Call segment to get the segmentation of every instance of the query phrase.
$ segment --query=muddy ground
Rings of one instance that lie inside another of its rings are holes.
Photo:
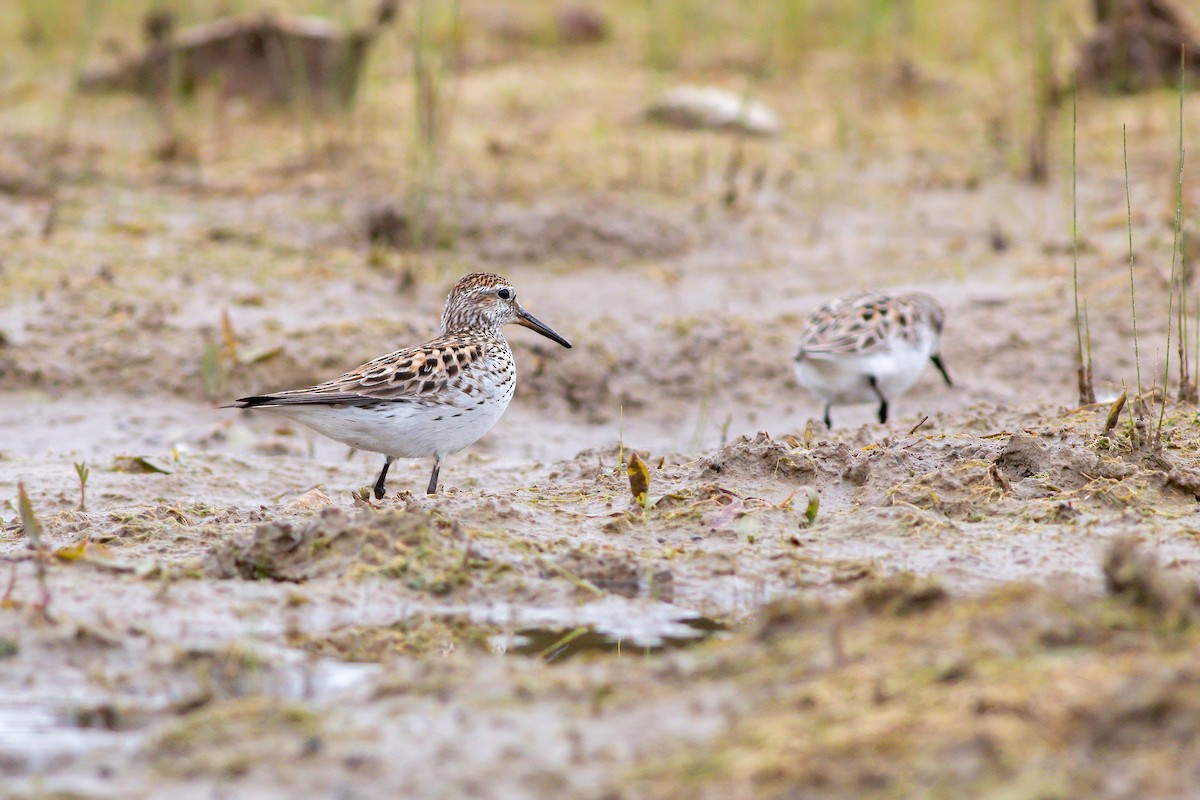
[[[757,78],[754,89],[788,124],[773,140],[664,128],[641,121],[638,111],[667,82],[723,81],[737,50],[661,72],[644,67],[627,31],[588,49],[547,46],[511,34],[531,18],[520,3],[501,22],[467,3],[466,58],[446,79],[454,97],[435,169],[415,165],[405,33],[380,41],[359,107],[344,118],[222,104],[202,93],[164,117],[142,99],[119,96],[77,98],[63,127],[70,55],[14,43],[0,73],[0,236],[0,797],[114,797],[1184,797],[1195,787],[1200,724],[1197,593],[1200,420],[1193,405],[1169,402],[1157,445],[1143,442],[1157,426],[1167,330],[1176,168],[1177,95],[1082,99],[1079,108],[1079,266],[1100,403],[1080,407],[1076,391],[1069,108],[1053,128],[1051,181],[1031,184],[1023,174],[1029,115],[1013,74],[933,61],[919,83],[898,95],[842,47]],[[432,335],[448,286],[473,270],[500,271],[519,287],[524,305],[576,344],[570,352],[514,328],[520,387],[506,416],[483,441],[442,468],[443,494],[424,496],[429,463],[396,463],[384,501],[356,497],[381,464],[274,418],[216,407],[241,395],[308,384]],[[954,387],[928,373],[880,426],[869,407],[836,408],[833,431],[791,377],[790,358],[804,315],[847,288],[921,287],[947,306],[944,356]],[[1127,124],[1140,365],[1150,411],[1103,434],[1111,400],[1136,383],[1120,126]],[[633,504],[623,461],[635,449],[651,467],[648,507]],[[18,507],[19,482],[43,531],[39,557]],[[1185,125],[1200,130],[1200,106],[1187,99]],[[804,516],[810,486],[821,499],[814,523]]]

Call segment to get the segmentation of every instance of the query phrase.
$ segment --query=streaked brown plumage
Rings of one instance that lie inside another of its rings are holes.
[[[830,408],[833,404],[878,401],[880,422],[887,422],[888,402],[908,389],[920,376],[928,362],[933,362],[948,386],[952,383],[940,356],[940,341],[944,323],[944,311],[936,299],[923,292],[903,293],[868,291],[845,295],[821,307],[808,318],[802,331],[794,365],[798,382],[825,400],[824,419],[827,427],[831,427]]]
[[[397,457],[432,457],[436,460],[427,491],[434,494],[443,457],[470,446],[488,431],[502,415],[515,389],[516,372],[512,352],[501,330],[504,325],[513,322],[536,331],[569,349],[570,343],[525,311],[516,300],[516,291],[507,280],[495,274],[475,273],[462,278],[449,293],[442,317],[443,335],[417,347],[403,349],[375,359],[330,381],[306,388],[238,399],[231,407],[269,409],[287,415],[331,438],[357,448],[384,454],[387,459],[374,488],[377,499],[384,495],[387,471]]]

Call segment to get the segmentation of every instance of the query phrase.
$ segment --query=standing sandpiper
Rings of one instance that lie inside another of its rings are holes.
[[[806,320],[794,366],[798,383],[825,400],[824,423],[831,429],[830,408],[832,404],[878,402],[880,423],[887,421],[889,399],[896,398],[913,385],[931,360],[949,386],[951,380],[940,357],[940,342],[945,313],[936,299],[925,293],[898,294],[874,291],[843,296],[821,307]]]
[[[476,273],[463,277],[450,292],[441,317],[442,335],[420,346],[397,351],[368,362],[336,379],[308,388],[242,398],[227,407],[267,409],[281,413],[330,438],[355,448],[385,455],[385,462],[373,489],[376,499],[384,498],[388,469],[396,458],[434,458],[434,464],[427,491],[431,495],[437,490],[440,467],[446,455],[468,448],[489,431],[506,410],[515,390],[516,371],[512,350],[500,329],[509,322],[527,327],[570,349],[571,343],[521,308],[511,282],[494,274]]]

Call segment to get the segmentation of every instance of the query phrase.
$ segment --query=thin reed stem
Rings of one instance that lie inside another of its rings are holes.
[[[1127,224],[1129,255],[1130,293],[1133,330],[1134,351],[1137,382],[1137,397],[1140,398],[1142,393],[1142,384],[1140,372],[1140,355],[1137,331],[1136,303],[1134,277],[1134,256],[1132,230],[1132,211],[1130,195],[1127,147],[1127,127],[1122,125],[1123,149],[1124,179],[1127,204]]]
[[[1178,131],[1178,154],[1179,176],[1177,191],[1177,200],[1175,234],[1175,244],[1179,257],[1179,268],[1180,304],[1178,314],[1179,338],[1180,376],[1179,401],[1196,403],[1196,391],[1189,374],[1188,333],[1188,279],[1186,261],[1186,237],[1184,229],[1183,180],[1185,157],[1183,141],[1184,125],[1184,100],[1186,89],[1186,65],[1184,48],[1181,47]]]
[[[1177,267],[1180,239],[1180,221],[1182,205],[1183,152],[1181,143],[1179,150],[1177,204],[1174,225],[1174,234],[1169,285],[1169,298],[1166,339],[1166,352],[1163,376],[1164,380],[1163,398],[1156,435],[1160,443],[1169,386],[1169,369],[1171,350],[1171,335],[1175,312],[1175,295],[1177,282],[1181,280],[1177,275]],[[1187,367],[1186,363],[1185,336],[1180,318],[1179,323],[1181,329],[1179,340],[1181,369],[1180,382],[1180,395],[1182,396],[1185,390]]]
[[[1078,248],[1079,238],[1078,229],[1077,164],[1077,80],[1072,95],[1072,236],[1073,258],[1073,286],[1075,319],[1077,342],[1079,405],[1087,405],[1095,402],[1095,396],[1093,378],[1091,371],[1090,346],[1088,359],[1085,364],[1084,355],[1083,332],[1081,323],[1078,269]]]
[[[1092,369],[1092,352],[1090,332],[1090,323],[1088,311],[1087,301],[1085,297],[1083,305],[1086,352],[1089,376],[1091,375]]]
[[[1072,210],[1073,280],[1075,320],[1077,337],[1077,350],[1081,368],[1083,365],[1083,350],[1079,294],[1078,271],[1078,210],[1077,187],[1077,84],[1072,95]],[[1081,400],[1081,404],[1086,401]]]

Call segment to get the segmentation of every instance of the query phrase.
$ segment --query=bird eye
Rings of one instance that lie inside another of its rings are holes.
[[[511,291],[507,288],[501,288],[497,293],[499,298],[503,300],[508,300],[512,297]]]

